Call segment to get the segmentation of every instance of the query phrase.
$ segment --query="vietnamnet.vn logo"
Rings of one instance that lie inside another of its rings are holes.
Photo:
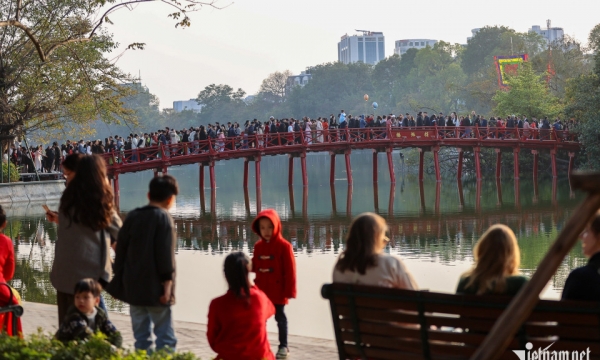
[[[542,350],[541,346],[538,350],[533,350],[533,344],[528,342],[526,345],[526,350],[512,350],[518,356],[520,360],[589,360],[590,354],[589,346],[585,351],[564,351],[548,350],[554,343],[551,344]]]

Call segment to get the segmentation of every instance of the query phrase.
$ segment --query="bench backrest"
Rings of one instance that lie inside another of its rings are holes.
[[[469,359],[484,339],[511,299],[506,297],[444,294],[424,291],[415,291],[344,284],[325,284],[322,289],[322,296],[330,301],[333,322],[340,359]],[[502,359],[520,359],[512,350],[525,350],[528,343],[532,343],[532,350],[546,349],[550,352],[555,351],[559,357],[561,351],[568,351],[571,360],[573,351],[586,353],[589,349],[589,359],[600,359],[600,303],[541,300],[503,354]]]

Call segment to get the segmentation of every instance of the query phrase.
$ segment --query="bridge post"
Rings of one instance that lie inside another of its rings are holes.
[[[372,163],[373,171],[373,183],[377,183],[378,181],[378,153],[377,149],[374,149],[373,152],[373,159]]]
[[[303,182],[303,186],[306,187],[308,186],[308,180],[306,162],[306,153],[303,153],[300,155],[301,163],[302,176]]]
[[[459,209],[461,209],[461,211],[464,207],[464,197],[463,188],[462,179],[458,179],[457,182],[457,186],[459,198]]]
[[[347,196],[346,211],[347,217],[351,217],[352,207],[352,201],[353,189],[351,184],[349,184],[347,188]]]
[[[114,200],[116,208],[119,209],[120,205],[120,191],[118,173],[114,173],[113,176],[113,186]]]
[[[378,183],[375,182],[373,185],[374,207],[375,211],[377,214],[379,211],[379,204],[378,187]]]
[[[419,148],[419,181],[423,181],[424,163],[424,150],[421,148]]]
[[[500,179],[496,179],[497,195],[497,206],[499,206],[503,204],[502,195],[502,190],[501,183]]]
[[[388,163],[389,172],[390,176],[390,182],[394,185],[396,181],[395,176],[395,172],[393,163],[392,148],[387,148],[386,151]]]
[[[518,180],[519,178],[519,154],[520,150],[519,148],[515,148],[513,149],[514,165],[514,179]]]
[[[345,157],[346,169],[348,184],[350,187],[353,183],[351,166],[350,158],[351,150],[346,150],[344,153]]]
[[[460,181],[462,177],[463,159],[464,154],[462,148],[458,148],[458,160],[457,175],[457,179]]]
[[[214,165],[215,167],[214,161],[211,161],[209,164],[209,171],[210,183],[211,191],[215,191],[216,189],[215,170]]]
[[[539,155],[538,150],[531,150],[531,152],[533,155],[533,172],[534,184],[537,179],[538,173],[538,161]]]
[[[571,175],[573,169],[574,163],[574,158],[575,154],[574,152],[570,152],[568,153],[569,159],[569,164],[568,171],[568,175]]]
[[[515,207],[516,209],[520,209],[521,205],[520,204],[520,187],[519,180],[517,177],[514,182],[514,189],[515,203]]]
[[[440,210],[440,206],[441,188],[441,182],[437,182],[436,185],[436,190],[435,205],[435,209],[434,207],[435,214],[439,214]]]
[[[475,205],[476,211],[479,211],[481,208],[481,181],[477,181],[476,184],[476,207]]]
[[[334,185],[335,179],[335,167],[336,155],[334,152],[330,152],[330,185]]]
[[[334,216],[337,215],[337,209],[336,198],[335,187],[334,185],[330,185],[330,191],[332,207],[332,211]]]
[[[482,178],[480,164],[480,147],[474,147],[473,149],[474,153],[476,170],[476,177],[477,181],[480,181]]]
[[[261,187],[257,187],[256,190],[256,200],[257,212],[258,214],[261,210],[262,206],[262,191]],[[256,164],[258,164],[261,162],[256,162]],[[257,165],[259,166],[261,165]]]
[[[288,185],[291,186],[293,185],[293,170],[294,164],[293,157],[290,153],[288,161]]]
[[[205,178],[204,180],[205,171],[205,167],[203,163],[199,163],[199,188],[201,195],[204,191],[204,184]],[[155,173],[156,175],[156,172]]]
[[[501,178],[501,157],[502,159],[501,153],[501,149],[497,148],[495,148],[496,156],[496,177],[497,179]]]
[[[556,156],[556,149],[551,149],[550,152],[551,157],[552,173],[553,178],[555,178],[557,177],[557,173]]]
[[[249,162],[248,158],[244,158],[244,168],[243,183],[243,187],[246,188],[248,187],[249,167]]]
[[[393,210],[395,194],[395,183],[392,183],[390,187],[389,201],[388,204],[388,215],[391,216],[393,215]]]
[[[256,157],[254,158],[255,168],[255,181],[257,189],[260,189],[261,187],[261,182],[260,165],[261,159],[260,157]]]
[[[441,181],[441,175],[439,159],[439,147],[435,147],[431,150],[433,150],[434,162],[436,177],[436,181],[439,182]]]

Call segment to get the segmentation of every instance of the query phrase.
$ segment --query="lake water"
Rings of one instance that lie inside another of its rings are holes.
[[[333,339],[328,303],[319,296],[322,284],[330,282],[333,265],[344,245],[344,238],[352,217],[366,211],[376,211],[388,220],[391,241],[386,251],[402,257],[421,288],[442,292],[454,292],[460,274],[472,265],[472,248],[477,239],[493,223],[504,223],[510,226],[518,237],[522,257],[521,268],[523,273],[530,276],[581,198],[581,194],[572,194],[566,178],[553,183],[551,179],[540,180],[535,187],[528,173],[523,172],[519,183],[511,179],[496,183],[495,179],[481,181],[479,189],[476,182],[464,180],[461,185],[451,178],[437,185],[434,178],[426,179],[421,186],[415,175],[407,174],[398,166],[396,170],[397,185],[391,187],[383,156],[380,160],[379,186],[372,185],[371,152],[354,152],[352,156],[354,187],[348,189],[343,161],[337,161],[335,188],[329,186],[329,159],[327,155],[311,154],[307,156],[309,186],[303,189],[298,162],[295,171],[295,187],[287,187],[287,158],[282,156],[263,158],[260,208],[275,208],[282,218],[284,235],[293,244],[297,263],[298,297],[286,307],[291,334]],[[177,303],[174,308],[175,319],[205,324],[210,300],[226,292],[226,283],[222,274],[222,266],[225,256],[232,251],[244,251],[250,254],[258,236],[251,233],[250,224],[257,212],[257,193],[251,177],[249,192],[242,188],[243,164],[242,159],[218,163],[216,167],[217,188],[215,203],[211,204],[211,190],[204,188],[204,204],[198,186],[198,166],[192,165],[168,169],[179,180],[181,193],[172,211],[177,227],[178,238],[177,259]],[[15,240],[17,267],[12,285],[19,290],[26,301],[55,303],[55,292],[49,281],[56,235],[56,225],[46,222],[41,204],[5,206],[10,221],[4,232]],[[150,172],[121,175],[121,210],[125,216],[128,211],[146,203],[147,184],[154,175]],[[568,273],[574,268],[587,263],[578,244],[563,263],[544,291],[543,298],[558,299]],[[107,305],[114,311],[127,311],[127,306],[110,298]],[[275,321],[270,320],[269,331],[276,331]],[[50,207],[56,209],[59,203],[49,203]]]

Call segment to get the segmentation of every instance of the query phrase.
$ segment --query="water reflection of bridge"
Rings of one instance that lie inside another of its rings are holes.
[[[441,185],[437,182],[434,208],[426,208],[423,183],[420,181],[420,210],[413,215],[399,215],[394,213],[395,186],[391,185],[387,207],[387,211],[381,212],[378,203],[378,188],[376,183],[373,187],[375,210],[386,217],[390,228],[391,246],[398,246],[402,243],[425,240],[436,241],[445,239],[459,242],[466,238],[475,239],[491,225],[497,223],[503,223],[512,227],[516,233],[536,234],[549,231],[566,218],[569,208],[558,204],[556,179],[553,180],[551,200],[539,202],[537,186],[535,182],[532,204],[523,209],[520,203],[519,183],[515,181],[514,207],[503,205],[502,188],[499,180],[496,185],[497,206],[492,209],[481,210],[481,182],[476,181],[476,200],[474,206],[465,206],[462,183],[458,181],[457,192],[460,208],[450,212],[440,212]],[[210,212],[206,212],[203,203],[200,217],[175,219],[179,234],[181,247],[202,250],[243,249],[246,244],[251,249],[257,236],[252,235],[250,225],[255,214],[251,209],[249,195],[246,188],[245,193],[245,216],[225,218],[218,217],[213,204]],[[302,213],[296,213],[293,187],[289,189],[291,216],[283,219],[284,236],[295,244],[298,250],[304,249],[313,250],[319,249],[337,251],[350,224],[352,213],[352,187],[347,187],[346,200],[346,208],[341,212],[337,211],[335,186],[330,188],[331,195],[332,212],[329,218],[308,216],[308,189],[303,187],[302,204]],[[256,211],[260,211],[260,198],[256,199]]]

